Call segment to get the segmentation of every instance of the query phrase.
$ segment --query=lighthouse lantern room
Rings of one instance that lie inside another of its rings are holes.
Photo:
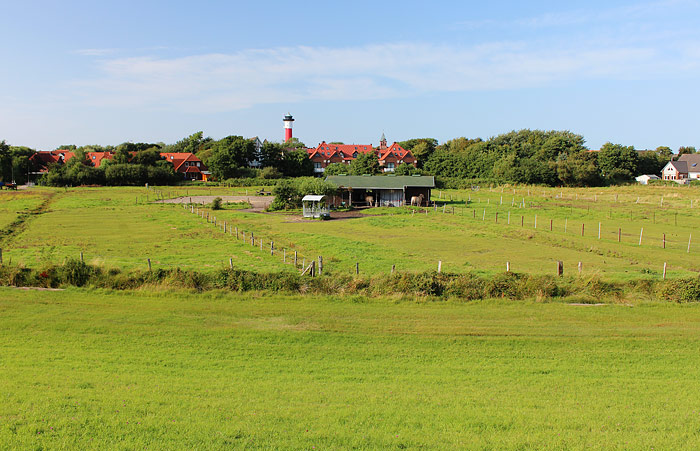
[[[288,113],[283,119],[285,132],[285,142],[289,141],[292,137],[292,127],[294,120],[291,114]]]

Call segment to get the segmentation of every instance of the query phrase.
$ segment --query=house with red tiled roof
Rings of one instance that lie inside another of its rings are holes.
[[[161,152],[161,157],[172,164],[173,164],[175,171],[183,174],[186,179],[191,180],[200,180],[204,181],[208,180],[210,173],[202,161],[192,153],[167,153]]]
[[[114,156],[114,152],[110,151],[105,151],[103,152],[87,152],[86,157],[90,165],[96,168],[100,166],[103,160],[111,160]]]
[[[389,147],[383,133],[379,147],[374,147],[370,144],[329,144],[324,141],[315,148],[309,148],[307,151],[309,158],[314,163],[314,172],[318,174],[323,173],[328,165],[334,163],[349,164],[361,154],[373,152],[377,155],[380,165],[384,172],[393,172],[398,165],[402,163],[417,165],[417,161],[410,151],[403,149],[399,144],[395,142]]]
[[[31,175],[40,175],[46,173],[52,165],[63,165],[75,155],[73,151],[65,150],[54,150],[52,151],[39,151],[35,153],[29,158],[30,164],[34,167],[34,171],[29,173]]]

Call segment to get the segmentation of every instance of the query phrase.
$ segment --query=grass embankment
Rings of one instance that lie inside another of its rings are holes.
[[[700,361],[700,306],[662,304],[592,307],[488,301],[468,304],[436,303],[397,303],[383,299],[281,296],[257,294],[162,292],[108,292],[73,289],[62,292],[34,292],[0,288],[0,367],[0,444],[9,449],[67,448],[80,449],[194,449],[267,448],[285,449],[398,448],[478,449],[691,449],[700,441]]]

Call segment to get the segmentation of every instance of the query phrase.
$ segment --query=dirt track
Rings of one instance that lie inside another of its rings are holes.
[[[249,202],[252,206],[252,211],[261,211],[271,204],[274,199],[274,196],[227,196],[189,196],[162,200],[157,202],[166,203],[179,203],[210,204],[215,197],[220,197],[224,203],[229,202]]]

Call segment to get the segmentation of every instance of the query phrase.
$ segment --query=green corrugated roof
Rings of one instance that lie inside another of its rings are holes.
[[[340,187],[359,189],[403,189],[406,187],[421,187],[434,188],[435,184],[433,176],[358,176],[336,175],[334,176],[328,176],[326,180],[335,184]]]

